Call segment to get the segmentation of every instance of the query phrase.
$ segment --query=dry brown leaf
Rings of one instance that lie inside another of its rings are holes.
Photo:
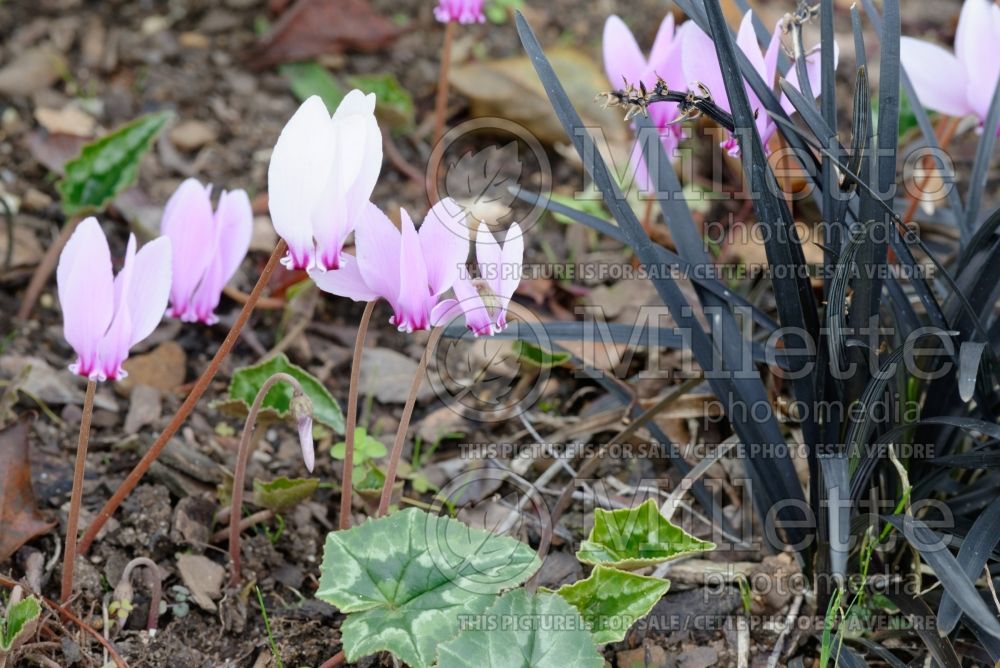
[[[297,0],[281,17],[266,34],[259,39],[252,54],[247,56],[247,65],[257,70],[281,63],[306,60],[326,54],[338,54],[347,51],[375,52],[390,45],[405,31],[373,10],[366,0]]]
[[[47,521],[38,510],[31,482],[31,472],[28,454],[28,425],[22,420],[0,431],[0,562],[5,561],[24,544],[38,536],[47,533],[56,523]]]

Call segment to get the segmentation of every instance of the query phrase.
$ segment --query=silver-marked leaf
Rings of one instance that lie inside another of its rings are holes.
[[[476,152],[470,150],[461,156],[458,161],[448,167],[445,179],[446,194],[463,206],[477,219],[495,220],[508,214],[518,191],[518,182],[523,166],[518,154],[518,145],[516,141],[512,141],[503,146],[491,145]]]
[[[648,614],[652,608],[669,589],[670,583],[667,579],[644,576],[600,565],[595,567],[588,578],[561,587],[556,592],[576,608],[586,622],[595,643],[599,644],[622,641],[633,624]]]
[[[37,599],[29,596],[14,604],[9,605],[5,613],[0,619],[0,665],[5,655],[21,646],[34,632],[41,614],[41,608]]]
[[[604,668],[604,659],[598,652],[586,628],[586,624],[575,608],[560,596],[549,593],[530,594],[525,589],[517,589],[502,596],[482,614],[464,620],[462,633],[440,647],[440,668],[568,668]]]
[[[439,645],[457,634],[463,617],[481,614],[501,591],[522,584],[541,566],[535,551],[521,542],[467,526],[457,521],[412,508],[381,518],[371,520],[348,530],[327,534],[317,598],[333,604],[348,615],[340,630],[346,659],[351,662],[377,651],[388,651],[415,668],[423,668],[434,664]]]
[[[653,499],[649,499],[635,508],[607,511],[599,508],[595,510],[594,525],[587,540],[582,542],[576,556],[580,561],[590,564],[604,564],[617,568],[630,570],[660,563],[683,556],[712,550],[716,547],[713,543],[701,540],[689,534],[663,517]]]

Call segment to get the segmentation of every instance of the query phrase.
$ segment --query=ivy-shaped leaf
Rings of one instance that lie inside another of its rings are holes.
[[[576,608],[586,622],[595,643],[599,644],[622,641],[633,624],[648,614],[653,607],[669,589],[670,581],[660,578],[643,576],[600,565],[595,567],[588,578],[562,587],[556,592]]]
[[[10,652],[25,642],[34,632],[41,613],[41,608],[38,600],[30,596],[14,604],[9,606],[6,612],[6,619],[0,619],[0,659],[5,654]]]
[[[715,545],[692,536],[663,517],[654,499],[650,499],[635,508],[613,510],[595,509],[594,526],[587,540],[582,542],[576,556],[582,562],[590,564],[603,564],[617,568],[629,570],[656,564],[679,557],[715,549]]]
[[[304,369],[291,363],[283,353],[272,359],[239,369],[233,374],[228,393],[231,401],[212,404],[230,414],[235,414],[238,410],[245,417],[262,385],[275,373],[284,372],[296,378],[312,402],[314,420],[324,424],[338,433],[344,433],[344,421],[340,407],[323,385]],[[290,384],[282,382],[274,384],[265,397],[260,415],[260,420],[289,418],[289,407],[294,391]]]
[[[575,608],[560,596],[549,593],[531,594],[523,589],[517,589],[499,597],[491,607],[481,614],[469,618],[463,622],[464,630],[456,637],[440,646],[440,668],[567,668],[604,668],[604,659],[597,651],[583,620]]]
[[[425,668],[435,663],[439,645],[458,633],[462,619],[484,612],[500,591],[522,584],[541,566],[535,551],[521,542],[467,526],[457,521],[411,508],[327,535],[317,597],[338,607],[347,617],[341,628],[343,648],[348,662],[379,651],[388,651],[415,668]]]
[[[291,479],[283,476],[266,483],[257,479],[253,480],[253,504],[277,512],[282,512],[312,497],[318,487],[320,481],[316,478],[303,478]]]
[[[135,182],[140,161],[171,116],[170,112],[159,112],[141,117],[124,125],[101,138],[83,146],[80,155],[65,163],[65,176],[57,185],[62,198],[62,207],[65,214],[71,216],[89,211],[100,211],[119,193]]]

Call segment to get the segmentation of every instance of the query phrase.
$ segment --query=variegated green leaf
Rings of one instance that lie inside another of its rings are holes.
[[[28,596],[17,603],[9,606],[0,620],[0,660],[7,653],[15,649],[25,642],[34,632],[41,614],[41,608],[37,599],[32,596]]]
[[[458,633],[463,617],[481,614],[502,590],[524,583],[541,565],[533,549],[518,541],[468,527],[460,522],[412,508],[382,518],[369,520],[349,530],[333,532],[327,535],[317,597],[334,605],[349,615],[341,627],[343,647],[348,662],[378,651],[388,651],[415,668],[431,666],[435,661],[439,645]]]
[[[603,564],[617,568],[630,570],[656,564],[682,556],[716,549],[713,543],[697,539],[663,517],[654,500],[649,499],[641,505],[633,508],[608,511],[599,508],[595,510],[594,526],[587,540],[582,542],[576,556],[580,561],[590,564]]]
[[[603,668],[604,660],[598,652],[586,628],[586,624],[575,608],[560,596],[550,593],[531,594],[522,588],[501,596],[483,613],[464,621],[463,630],[458,636],[440,647],[440,668],[569,668]]]
[[[661,578],[643,576],[600,565],[595,567],[588,578],[562,587],[556,592],[576,608],[586,622],[595,642],[599,644],[622,641],[633,624],[648,614],[652,608],[669,589],[669,581]]]

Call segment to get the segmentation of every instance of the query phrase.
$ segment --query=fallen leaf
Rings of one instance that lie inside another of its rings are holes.
[[[205,556],[192,554],[182,554],[177,556],[177,567],[184,585],[190,590],[192,598],[197,605],[207,612],[216,612],[218,608],[214,601],[222,597],[222,584],[225,574],[225,568]]]
[[[124,430],[125,434],[134,434],[144,427],[151,425],[161,418],[162,410],[161,390],[144,384],[138,384],[133,389],[130,396],[129,408],[125,419]]]
[[[45,107],[39,107],[35,109],[35,117],[39,124],[49,132],[53,134],[63,134],[80,137],[89,138],[93,136],[96,125],[95,119],[84,111],[72,104],[59,109],[53,109]]]
[[[28,454],[28,425],[22,420],[0,431],[0,562],[4,562],[25,543],[47,532],[55,526],[55,522],[47,521],[38,510],[31,482],[31,472]]]
[[[449,80],[454,88],[470,100],[470,112],[473,117],[500,117],[519,123],[541,141],[547,143],[568,142],[569,138],[555,115],[542,85],[530,61],[526,56],[506,59],[477,61],[452,68]],[[629,132],[620,110],[606,109],[594,102],[595,94],[610,87],[604,73],[590,57],[578,50],[561,46],[546,53],[572,102],[581,115],[585,126],[603,130],[606,139],[613,144],[624,144]],[[616,163],[625,166],[622,160]]]
[[[377,400],[382,403],[402,404],[406,401],[417,366],[417,362],[403,354],[389,348],[373,348],[365,351],[360,380],[360,389],[363,396],[374,395]],[[423,401],[431,398],[435,392],[428,382],[423,382],[417,396],[418,401]]]
[[[67,70],[66,62],[61,53],[51,45],[46,44],[25,50],[0,70],[0,95],[9,96],[28,96],[35,92],[46,89],[57,81],[62,73]]]
[[[347,51],[376,52],[392,43],[405,31],[373,10],[367,0],[298,0],[281,17],[266,34],[259,39],[246,63],[250,68],[261,69],[282,63],[306,60],[325,54],[335,54]]]
[[[15,225],[13,231],[13,248],[8,269],[0,269],[0,280],[6,280],[11,275],[18,271],[36,265],[41,259],[44,252],[33,229],[26,225]],[[0,258],[6,258],[8,251],[9,235],[0,235]]]
[[[38,130],[28,135],[26,142],[33,158],[50,171],[60,175],[64,174],[64,167],[67,162],[77,156],[82,148],[87,143],[87,138],[63,134],[51,134]]]
[[[115,390],[128,397],[136,385],[146,385],[157,389],[164,393],[171,393],[184,383],[186,368],[186,355],[180,345],[172,341],[167,341],[146,354],[131,357],[122,365],[129,374],[126,378],[115,383]]]

